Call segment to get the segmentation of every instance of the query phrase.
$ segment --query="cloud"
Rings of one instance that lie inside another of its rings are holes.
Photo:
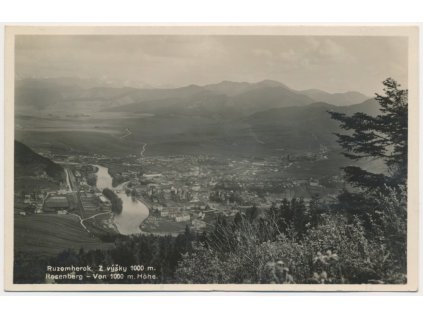
[[[326,38],[320,38],[315,37],[306,39],[305,45],[296,51],[292,51],[282,56],[290,62],[298,62],[300,67],[308,67],[331,66],[346,63],[356,63],[355,57],[344,47],[332,39]]]
[[[272,47],[257,47],[251,50],[253,56],[260,59],[264,65],[272,66],[276,66],[282,70],[291,71],[303,69],[305,70],[325,68],[345,64],[353,64],[358,62],[354,56],[342,45],[335,40],[324,37],[320,38],[316,37],[306,37],[301,40],[295,39],[288,40],[285,45],[280,45]]]
[[[310,53],[310,55],[315,55],[315,59],[321,59],[330,60],[336,63],[341,63],[346,62],[351,63],[355,61],[355,58],[342,46],[331,39],[325,39],[321,40],[313,52]]]

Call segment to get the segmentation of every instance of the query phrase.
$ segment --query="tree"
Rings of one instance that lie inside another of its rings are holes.
[[[293,217],[291,206],[289,201],[285,198],[284,198],[279,208],[279,213],[276,221],[279,228],[281,232],[286,232],[291,223],[292,223]]]
[[[308,218],[307,211],[304,200],[303,198],[295,198],[291,200],[292,219],[293,229],[294,229],[296,234],[300,239],[305,234],[306,230],[306,225],[308,222]]]
[[[320,200],[320,195],[316,194],[312,196],[309,206],[309,217],[310,225],[311,227],[315,227],[321,222],[322,216],[325,212],[327,209]]]
[[[87,184],[94,187],[95,185],[96,187],[97,181],[97,175],[94,173],[89,173],[88,175],[87,173],[86,180]]]
[[[355,160],[364,158],[379,159],[383,160],[389,170],[389,174],[379,174],[370,172],[356,166],[348,166],[344,168],[346,180],[354,186],[364,189],[365,191],[380,190],[385,185],[396,187],[406,184],[407,176],[407,157],[408,145],[407,141],[408,133],[408,90],[400,89],[400,85],[392,78],[388,78],[383,82],[385,95],[380,95],[376,93],[376,99],[380,106],[381,115],[371,116],[360,112],[350,116],[336,112],[329,112],[332,118],[340,122],[340,127],[351,133],[347,134],[334,134],[338,137],[338,141],[344,150],[343,154],[348,158]]]
[[[105,188],[102,193],[111,203],[111,209],[115,214],[119,214],[121,213],[123,208],[123,204],[122,199],[118,197],[118,196],[114,191],[107,188]]]

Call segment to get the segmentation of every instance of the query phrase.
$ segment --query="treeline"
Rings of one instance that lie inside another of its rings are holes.
[[[95,187],[97,184],[97,175],[94,173],[88,173],[86,176],[86,180],[87,184],[93,187]]]
[[[122,200],[118,196],[113,190],[106,188],[102,190],[102,192],[105,197],[111,202],[111,206],[112,212],[116,214],[120,214],[121,213],[123,208],[123,204]]]

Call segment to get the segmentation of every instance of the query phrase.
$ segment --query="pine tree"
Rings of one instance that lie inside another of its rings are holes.
[[[336,112],[329,112],[332,118],[340,122],[340,127],[350,133],[346,134],[334,134],[338,137],[338,141],[344,150],[343,154],[348,158],[355,160],[366,158],[375,159],[382,159],[385,163],[389,170],[389,174],[378,174],[370,172],[356,166],[348,166],[344,168],[346,179],[349,183],[366,191],[381,190],[384,185],[395,187],[406,184],[407,177],[408,123],[408,90],[400,89],[400,85],[392,78],[388,78],[383,82],[385,95],[376,94],[376,99],[380,105],[381,114],[376,116],[372,116],[362,113],[356,113],[351,116]]]

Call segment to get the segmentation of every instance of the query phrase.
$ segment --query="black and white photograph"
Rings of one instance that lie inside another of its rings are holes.
[[[418,85],[417,64],[418,28],[411,26],[371,27],[235,27],[191,26],[121,27],[25,27],[6,28],[6,149],[10,169],[6,169],[6,281],[8,290],[309,290],[392,290],[417,290],[418,211],[417,200]]]

